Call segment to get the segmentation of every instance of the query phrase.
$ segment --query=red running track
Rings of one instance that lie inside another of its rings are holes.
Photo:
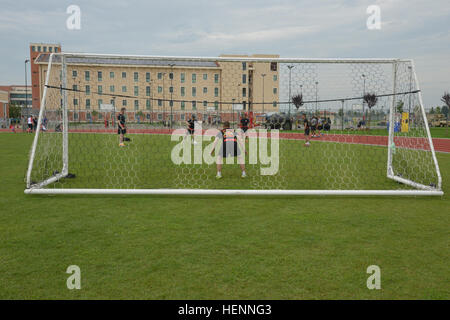
[[[311,141],[324,141],[345,143],[352,144],[361,144],[383,146],[387,146],[388,142],[388,136],[382,136],[360,135],[353,134],[343,135],[327,134],[317,138],[312,138]],[[425,150],[430,150],[427,138],[409,137],[395,137],[394,140],[396,147],[400,147]],[[175,130],[169,129],[127,129],[127,132],[131,134],[170,134]],[[435,151],[442,152],[450,152],[450,139],[438,138],[432,138],[435,150]],[[116,133],[115,129],[96,129],[71,129],[70,132],[89,133]],[[279,138],[283,139],[304,140],[304,133],[286,133],[280,132]],[[0,132],[10,132],[10,129],[0,129]]]

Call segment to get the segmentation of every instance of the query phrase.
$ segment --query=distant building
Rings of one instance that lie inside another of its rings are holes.
[[[5,110],[7,115],[9,115],[8,108],[9,105],[13,104],[23,108],[30,108],[32,104],[31,93],[31,86],[28,86],[28,90],[24,85],[9,85],[7,86],[0,86],[0,92],[4,92],[0,96],[3,96],[3,99],[0,100],[7,100],[7,103],[0,103],[0,118],[4,118]],[[21,114],[26,114],[27,112],[25,109]],[[33,113],[36,114],[36,112]]]
[[[35,64],[35,59],[42,53],[46,53],[61,52],[61,44],[36,43],[31,43],[29,47],[30,51],[30,61],[31,75],[31,79],[32,93],[31,91],[32,99],[32,109],[40,109],[40,100],[41,94],[40,89],[39,66]]]
[[[10,118],[9,117],[9,112],[8,108],[9,98],[9,91],[4,90],[0,90],[0,119]]]
[[[186,114],[195,113],[202,119],[207,119],[210,114],[219,112],[225,117],[232,119],[232,104],[242,105],[242,111],[252,111],[256,113],[278,111],[279,91],[278,62],[266,62],[256,63],[241,61],[171,61],[167,59],[156,60],[95,58],[87,57],[73,59],[69,57],[67,61],[67,87],[76,90],[68,92],[69,118],[76,120],[89,120],[94,110],[99,111],[102,104],[113,104],[117,108],[126,107],[128,112],[144,114],[147,119],[160,120],[168,120],[173,111],[175,120],[185,120]],[[40,84],[40,97],[42,98],[50,53],[39,54],[35,61],[39,68],[36,74]],[[278,58],[280,55],[220,55],[224,57]],[[60,58],[56,57],[54,67],[60,70]],[[55,76],[59,75],[59,71],[51,73]],[[265,105],[260,104],[264,99]]]

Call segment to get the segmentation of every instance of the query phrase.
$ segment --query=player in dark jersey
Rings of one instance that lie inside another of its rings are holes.
[[[310,124],[305,114],[303,114],[302,119],[303,117],[304,131],[305,141],[307,142],[303,145],[308,147],[310,144]]]
[[[118,122],[118,126],[119,142],[119,146],[121,147],[125,146],[124,141],[124,136],[126,133],[126,120],[125,113],[126,109],[124,108],[122,108],[117,118]]]
[[[228,157],[238,157],[238,162],[242,171],[241,177],[244,178],[246,177],[245,166],[245,160],[241,151],[241,150],[245,150],[243,138],[243,135],[237,133],[232,129],[230,129],[230,125],[227,120],[223,125],[223,129],[217,134],[211,152],[211,156],[215,150],[216,145],[220,142],[222,142],[219,153],[217,156],[217,173],[216,178],[218,179],[222,178],[221,170],[223,162],[223,158]]]
[[[249,126],[250,120],[248,119],[248,115],[246,112],[242,118],[241,117],[240,123],[240,127],[241,129],[244,133],[245,134],[248,129],[248,124]]]
[[[185,122],[187,122],[187,131],[189,135],[193,136],[195,128],[195,124],[196,118],[195,114],[192,114],[191,118]],[[197,144],[197,142],[192,137],[192,142],[193,144]]]

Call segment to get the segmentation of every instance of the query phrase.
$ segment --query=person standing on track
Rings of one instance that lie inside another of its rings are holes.
[[[304,130],[305,143],[304,145],[305,147],[309,147],[310,145],[310,124],[305,114],[303,114],[302,117],[303,118]]]
[[[118,126],[119,142],[119,146],[121,147],[125,146],[124,141],[124,136],[126,133],[126,120],[125,113],[126,109],[125,108],[121,108],[120,112],[117,118],[118,122]]]

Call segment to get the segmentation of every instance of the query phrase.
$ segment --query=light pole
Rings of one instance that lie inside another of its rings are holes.
[[[163,127],[164,127],[166,123],[165,110],[166,110],[165,107],[165,77],[166,73],[165,72],[162,74],[163,78]]]
[[[408,117],[410,117],[411,100],[412,83],[412,66],[408,66],[408,68],[410,72],[410,76],[409,91],[409,100],[408,113]]]
[[[152,89],[153,80],[151,80],[149,81],[150,87],[150,123],[152,123],[152,116],[153,116],[152,112],[153,102],[154,104],[153,97],[153,87]]]
[[[26,110],[27,118],[29,117],[28,100],[28,94],[27,77],[27,63],[31,60],[27,59],[26,59],[24,63],[25,69],[24,67],[25,75],[25,106]]]
[[[264,97],[264,82],[266,74],[261,74],[262,78],[262,109],[263,115],[265,110]]]
[[[291,72],[292,68],[296,67],[293,65],[288,65],[289,71],[289,102],[288,106],[289,108],[288,113],[288,117],[290,117],[291,103]]]
[[[363,122],[365,122],[365,107],[364,109],[365,105],[364,97],[365,95],[365,86],[366,78],[365,74],[362,74],[363,82],[363,97],[362,112]]]
[[[168,65],[171,69],[171,78],[170,76],[171,84],[171,95],[170,106],[171,110],[170,121],[170,129],[172,128],[173,114],[173,78],[174,76],[173,71],[173,67],[176,65],[172,63]]]
[[[320,82],[316,81],[315,83],[315,87],[316,103],[315,113],[317,116],[318,100],[318,83]]]
[[[345,100],[341,100],[342,104],[342,122],[341,129],[343,132],[344,128],[344,121],[345,117],[344,106]]]

